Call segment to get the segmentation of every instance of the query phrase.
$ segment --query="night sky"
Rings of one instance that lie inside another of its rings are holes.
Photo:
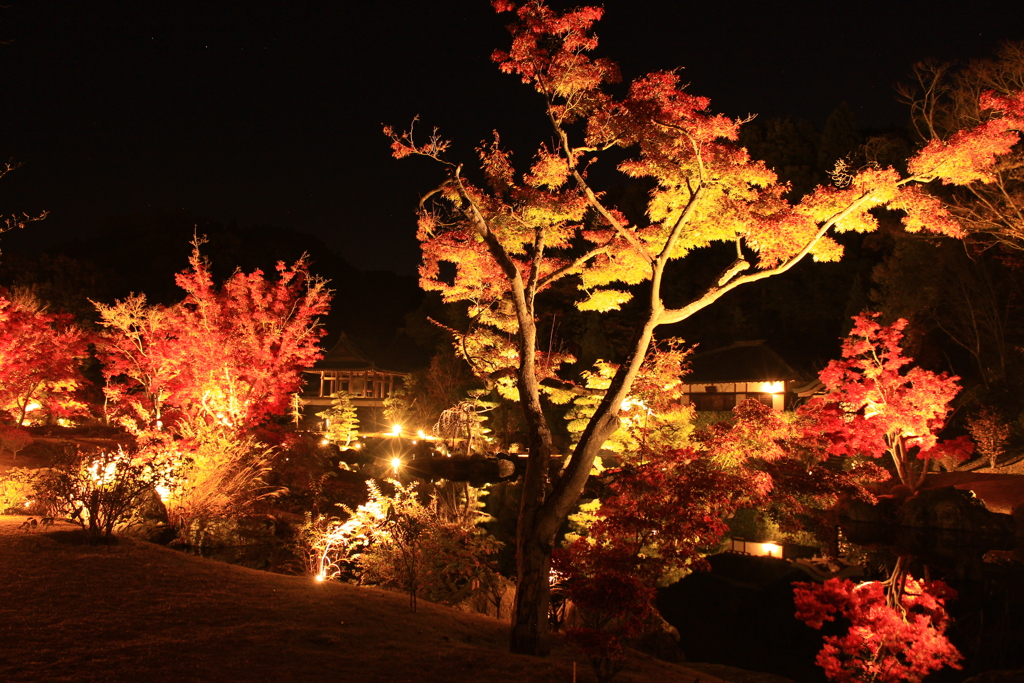
[[[413,273],[418,259],[413,213],[418,194],[437,185],[437,171],[421,160],[392,161],[381,123],[403,127],[418,113],[424,129],[435,126],[459,143],[454,154],[468,158],[472,147],[496,128],[524,162],[539,141],[548,139],[534,94],[488,61],[492,49],[506,46],[509,15],[496,16],[485,1],[354,3],[181,0],[9,0],[0,14],[0,155],[25,164],[0,182],[0,211],[51,211],[50,218],[29,228],[45,243],[88,232],[116,215],[183,210],[211,221],[292,228],[318,235],[358,268]],[[852,2],[830,10],[805,11],[790,3],[611,1],[598,28],[603,54],[619,61],[627,78],[655,69],[681,67],[693,93],[712,97],[712,107],[729,115],[807,118],[820,127],[830,112],[846,100],[864,127],[902,125],[906,110],[895,100],[893,83],[905,79],[913,63],[924,58],[961,59],[992,55],[1000,40],[1024,40],[1024,12],[1012,2]]]

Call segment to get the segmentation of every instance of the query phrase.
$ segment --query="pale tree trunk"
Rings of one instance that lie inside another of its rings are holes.
[[[604,398],[580,439],[566,468],[552,487],[547,484],[550,455],[535,458],[532,447],[524,481],[521,506],[517,532],[517,586],[510,643],[511,651],[519,654],[546,655],[550,652],[548,614],[550,602],[550,579],[551,557],[558,529],[579,500],[596,456],[604,443],[618,428],[617,412],[637,375],[653,336],[657,318],[655,311],[633,340],[627,360],[618,370]],[[539,413],[531,417],[543,419],[543,415]],[[547,424],[541,421],[543,428],[546,432]]]

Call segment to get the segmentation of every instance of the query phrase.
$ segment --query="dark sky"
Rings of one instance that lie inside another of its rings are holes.
[[[526,158],[547,136],[532,92],[490,64],[490,51],[506,46],[509,15],[495,16],[487,1],[309,2],[254,0],[7,0],[0,19],[0,103],[0,154],[25,164],[0,182],[0,211],[50,209],[51,217],[29,228],[47,241],[90,230],[109,217],[126,213],[183,209],[214,221],[289,227],[317,234],[359,268],[413,273],[417,261],[413,212],[419,193],[436,185],[434,170],[419,161],[393,161],[379,125],[403,126],[419,113],[424,129],[436,125],[466,153],[494,127]],[[731,115],[792,116],[820,123],[845,99],[865,126],[901,124],[905,115],[891,88],[918,59],[989,56],[1001,40],[1024,40],[1024,12],[1013,2],[848,2],[831,9],[804,10],[801,3],[609,0],[599,31],[602,53],[621,62],[627,78],[653,69],[683,67],[693,93],[712,97],[712,108]]]

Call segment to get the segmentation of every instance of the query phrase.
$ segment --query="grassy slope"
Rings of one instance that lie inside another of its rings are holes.
[[[189,556],[155,545],[127,540],[113,546],[84,546],[74,542],[73,526],[59,526],[52,534],[19,532],[20,517],[0,517],[0,681],[357,681],[361,683],[422,681],[573,681],[573,661],[578,661],[578,681],[594,681],[588,662],[559,640],[551,657],[542,659],[512,655],[506,651],[507,623],[422,602],[418,612],[410,613],[405,595],[335,583],[318,584],[305,577],[276,575]],[[636,655],[615,682],[716,683],[721,678]]]

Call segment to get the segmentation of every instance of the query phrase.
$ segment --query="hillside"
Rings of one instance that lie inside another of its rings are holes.
[[[506,652],[507,623],[420,601],[419,612],[410,613],[405,595],[338,583],[318,584],[305,577],[271,574],[194,557],[149,543],[126,540],[112,546],[81,546],[71,525],[59,525],[51,532],[26,533],[18,528],[24,517],[0,516],[0,681],[357,681],[361,683],[445,681],[514,681],[521,683],[573,680],[573,662],[578,661],[577,681],[594,681],[589,664],[568,645],[557,640],[552,657],[540,660]],[[616,682],[717,683],[723,678],[636,655]],[[731,681],[780,680],[732,671]]]

